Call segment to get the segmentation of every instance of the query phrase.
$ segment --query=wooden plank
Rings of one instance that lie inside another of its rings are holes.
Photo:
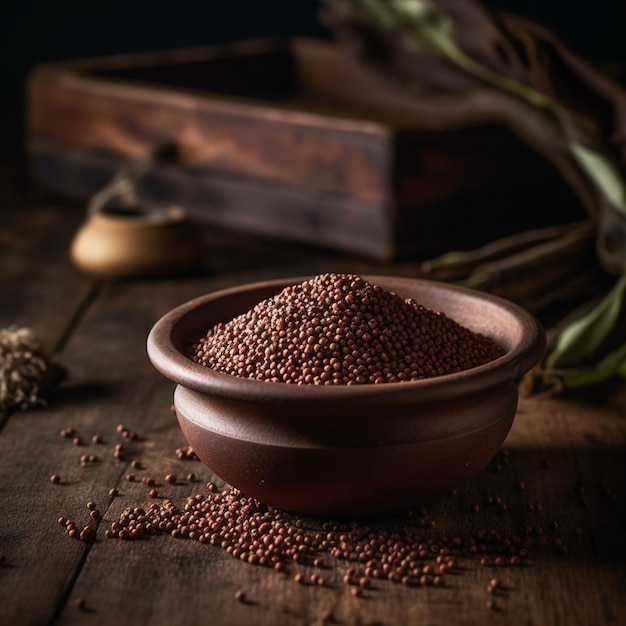
[[[251,42],[233,46],[132,55],[42,65],[33,72],[28,83],[28,133],[31,138],[95,150],[107,150],[124,157],[144,155],[164,143],[176,143],[182,164],[284,185],[305,191],[337,195],[378,206],[381,211],[423,204],[492,187],[502,189],[508,185],[540,181],[551,186],[561,182],[554,169],[503,126],[480,124],[468,119],[465,124],[431,127],[416,117],[410,95],[394,87],[339,46],[330,43],[296,38],[289,42]]]
[[[607,531],[585,523],[589,514],[580,509],[575,488],[579,475],[563,414],[578,410],[575,404],[554,400],[530,400],[522,402],[519,417],[506,445],[509,457],[501,456],[502,468],[496,472],[496,465],[460,489],[458,494],[432,503],[417,514],[436,521],[436,527],[418,530],[430,540],[441,535],[468,537],[482,527],[496,529],[503,534],[541,525],[551,542],[557,535],[569,544],[569,554],[560,556],[551,546],[536,546],[524,567],[484,567],[477,556],[462,552],[458,557],[460,567],[441,588],[408,588],[382,580],[362,599],[352,597],[341,580],[347,564],[333,564],[324,572],[332,585],[326,588],[298,584],[279,573],[241,563],[217,548],[163,536],[134,543],[104,539],[104,525],[114,520],[126,506],[150,504],[146,485],[125,482],[123,476],[130,468],[107,458],[97,468],[65,468],[73,482],[57,498],[58,511],[76,519],[87,513],[84,504],[88,498],[103,503],[104,522],[97,541],[90,549],[59,619],[62,624],[80,624],[86,617],[75,605],[83,597],[93,623],[121,622],[167,624],[176,619],[192,620],[207,614],[218,623],[293,624],[321,623],[322,614],[331,609],[338,623],[448,623],[456,611],[455,623],[470,624],[489,618],[487,585],[495,575],[503,582],[503,591],[495,596],[496,614],[506,616],[508,623],[558,623],[575,615],[588,624],[598,615],[607,623],[618,623],[623,616],[618,603],[623,577],[619,570],[591,550],[595,533]],[[155,314],[214,286],[209,278],[181,283],[140,284],[107,286],[67,346],[64,356],[76,373],[75,390],[88,389],[92,392],[69,403],[72,393],[67,392],[68,402],[59,414],[87,434],[96,426],[106,437],[110,453],[116,423],[125,423],[142,435],[132,454],[146,465],[134,474],[157,476],[160,493],[182,504],[186,496],[200,491],[211,473],[195,464],[174,459],[173,450],[183,443],[168,406],[173,388],[149,367],[143,351],[145,336]],[[172,471],[181,477],[192,466],[201,482],[168,486],[163,483],[164,473]],[[394,516],[373,523],[388,529],[416,530],[416,521]],[[69,464],[70,443],[57,439],[57,453],[50,447],[45,458]],[[72,541],[57,529],[47,538],[54,550]],[[499,496],[510,506],[506,513],[485,504],[485,498]],[[106,492],[116,478],[121,497],[108,500]],[[234,599],[237,589],[244,589],[251,603],[239,603]],[[542,512],[531,511],[529,505],[543,504]],[[517,489],[519,479],[527,483],[524,492]],[[558,531],[549,527],[554,519],[560,523]],[[482,510],[477,514],[470,509],[477,502]],[[575,535],[576,526],[582,525],[583,535]],[[599,430],[603,438],[615,433]],[[309,525],[319,524],[318,520],[306,520]],[[60,486],[49,486],[54,494]],[[585,595],[577,592],[584,585]]]
[[[140,189],[143,198],[162,204],[174,204],[182,206],[194,217],[206,223],[264,236],[289,239],[315,245],[322,245],[381,259],[391,259],[393,252],[391,216],[385,208],[379,205],[359,201],[349,197],[306,192],[300,189],[280,186],[263,181],[225,175],[217,170],[185,168],[173,164],[159,163],[142,180]],[[85,200],[108,182],[125,161],[110,153],[100,153],[48,142],[32,141],[30,147],[33,169],[38,184],[50,192]]]
[[[112,151],[125,156],[145,155],[164,143],[175,143],[185,164],[212,167],[231,174],[251,176],[300,188],[341,194],[371,202],[380,202],[388,196],[388,175],[391,167],[390,130],[375,120],[355,120],[275,107],[260,100],[244,100],[210,92],[186,91],[153,84],[108,80],[77,74],[58,66],[35,69],[28,83],[28,129],[31,136],[47,140]]]
[[[524,481],[523,501],[528,505],[520,514],[524,524],[543,528],[550,543],[519,580],[519,589],[523,590],[529,622],[558,623],[564,619],[583,624],[620,624],[626,617],[620,598],[626,580],[623,533],[617,526],[626,513],[626,496],[617,477],[623,476],[626,466],[623,451],[625,431],[623,421],[619,427],[615,417],[626,414],[625,396],[622,388],[616,397],[607,397],[602,390],[585,402],[576,396],[552,399],[528,398],[523,401],[513,429],[507,442],[514,479]],[[586,475],[591,467],[594,472],[602,465],[612,479],[615,491],[614,508],[610,513],[604,509],[598,497],[598,485],[589,485],[588,489],[595,492],[594,502],[586,505],[578,486],[589,481]],[[589,447],[586,432],[590,429],[595,432],[597,445],[602,449],[602,461]],[[601,554],[597,549],[598,541],[612,545],[613,554]],[[553,542],[560,539],[568,548],[567,554],[561,554]],[[530,506],[542,505],[543,509],[529,510]],[[588,468],[580,457],[587,457]],[[524,609],[521,604],[517,609],[523,613]]]
[[[21,296],[18,282],[8,284],[16,300],[11,311],[26,311],[35,323],[51,319],[50,332],[63,334],[63,319],[71,329],[59,355],[70,375],[46,408],[11,414],[0,434],[0,552],[8,559],[0,568],[2,624],[165,624],[208,621],[221,624],[289,625],[320,624],[331,611],[334,623],[403,625],[421,622],[436,625],[502,622],[509,624],[624,624],[626,616],[622,598],[626,577],[623,526],[626,519],[626,495],[624,491],[626,388],[585,396],[522,398],[515,423],[502,451],[488,469],[449,496],[429,502],[409,515],[391,515],[359,522],[377,530],[417,533],[428,543],[462,537],[463,549],[453,548],[458,567],[444,575],[444,586],[408,587],[380,579],[359,598],[352,595],[342,580],[348,564],[324,555],[327,586],[297,584],[294,573],[314,574],[314,566],[294,565],[290,576],[241,562],[217,547],[163,535],[132,542],[105,538],[104,531],[128,506],[150,505],[149,487],[141,480],[153,475],[160,495],[182,504],[188,495],[202,492],[212,474],[197,461],[178,459],[174,451],[185,443],[169,407],[174,386],[153,369],[145,354],[145,338],[154,321],[173,306],[208,291],[241,282],[332,269],[348,269],[351,261],[313,255],[301,250],[254,248],[209,233],[223,273],[187,279],[113,282],[102,285],[70,325],[64,304],[45,283],[52,277],[70,281],[61,293],[72,304],[86,281],[57,257],[71,229],[64,212],[52,219],[44,207],[35,213],[17,213],[4,221],[12,224],[16,255],[4,254],[0,266],[14,278],[31,276],[36,285]],[[483,565],[468,540],[483,528],[524,538],[528,526],[532,545],[521,566]],[[93,500],[102,514],[95,543],[88,544],[69,538],[55,520],[61,514],[82,525],[88,521],[87,501]],[[87,444],[79,447],[59,432],[72,425]],[[139,439],[131,441],[116,430],[120,422],[138,433]],[[116,443],[125,444],[125,459],[113,458]],[[96,454],[100,461],[81,465],[81,454]],[[495,576],[502,584],[493,595],[486,589]],[[323,520],[305,518],[305,526],[318,529]],[[168,472],[182,478],[174,485],[165,483]],[[197,473],[197,483],[181,479],[190,471]],[[236,601],[236,591],[244,590],[249,602]],[[48,481],[52,472],[61,475],[60,485]],[[131,471],[140,479],[131,483],[124,478]],[[33,313],[37,302],[52,308]],[[104,443],[91,443],[94,434],[102,435]],[[120,490],[117,497],[108,496],[112,486]],[[562,554],[556,538],[569,547]],[[55,266],[48,274],[39,264]],[[43,299],[34,298],[39,284]],[[423,561],[435,565],[434,554]],[[133,459],[143,464],[133,469]]]
[[[265,181],[229,176],[212,169],[181,167],[175,164],[162,163],[155,166],[140,185],[143,197],[158,203],[183,205],[198,221],[244,233],[335,249],[345,253],[362,255],[376,261],[390,261],[400,258],[427,259],[454,249],[472,249],[502,236],[549,224],[565,223],[583,215],[577,204],[565,202],[560,188],[542,188],[543,197],[552,204],[549,214],[536,202],[537,190],[532,183],[508,192],[506,216],[502,212],[502,194],[497,190],[471,195],[452,196],[429,203],[435,197],[427,190],[436,188],[445,177],[433,176],[430,181],[417,177],[416,182],[426,202],[396,210],[343,196],[309,193],[299,189],[269,184]],[[30,140],[33,173],[41,187],[54,193],[85,201],[107,183],[124,162],[114,154],[97,152],[39,140]]]
[[[18,198],[2,196],[0,212],[0,327],[21,326],[32,327],[40,337],[47,351],[53,350],[66,332],[69,323],[89,298],[95,284],[93,280],[79,273],[71,265],[68,253],[71,240],[83,218],[81,210],[60,211],[58,206],[40,204],[37,198],[30,207]]]
[[[3,607],[2,622],[8,624],[46,623],[55,611],[84,554],[84,546],[76,544],[57,544],[57,550],[50,548],[55,529],[49,523],[57,494],[46,494],[50,473],[65,470],[53,467],[53,446],[58,436],[58,425],[63,419],[62,414],[48,422],[47,408],[40,408],[27,411],[9,410],[0,417],[0,551],[8,561],[0,570],[0,603]],[[0,219],[0,327],[23,326],[32,328],[41,341],[44,351],[51,354],[61,347],[73,324],[94,293],[96,282],[79,274],[70,264],[67,253],[69,242],[82,217],[76,210],[65,213],[56,207],[40,204],[35,197],[30,205],[21,198],[3,192]],[[25,581],[35,597],[23,593]],[[39,587],[42,576],[47,583]]]
[[[135,306],[132,310],[134,323],[123,324],[120,317],[129,315],[121,309],[111,310],[120,300],[113,294],[106,298],[110,304],[100,318],[84,324],[81,333],[74,335],[60,357],[69,371],[68,379],[51,400],[48,407],[11,416],[0,437],[3,457],[2,473],[2,550],[11,566],[3,571],[2,598],[6,623],[37,624],[49,622],[63,604],[89,551],[85,543],[68,538],[56,521],[60,515],[66,515],[82,526],[89,520],[86,502],[93,498],[102,509],[113,499],[108,494],[109,489],[118,484],[122,495],[128,494],[124,478],[136,450],[143,450],[145,442],[129,442],[126,460],[119,461],[113,457],[114,443],[124,440],[116,431],[116,425],[121,422],[137,429],[159,429],[171,422],[166,397],[172,391],[151,375],[152,369],[145,356],[145,336],[153,320],[152,313]],[[70,425],[87,445],[74,446],[71,439],[60,438],[59,432]],[[99,461],[85,465],[80,462],[82,454],[96,454]],[[101,434],[105,444],[91,444],[91,436]],[[37,603],[33,600],[23,589],[37,589]],[[61,484],[50,484],[51,473],[61,476]],[[165,421],[153,403],[160,398],[159,408],[165,408]],[[27,459],[27,471],[22,469]]]
[[[527,623],[550,624],[575,619],[581,624],[620,623],[624,616],[620,601],[624,570],[592,553],[592,533],[607,530],[588,527],[571,488],[578,475],[563,427],[560,402],[531,402],[524,408],[507,444],[508,460],[498,472],[495,466],[461,489],[458,495],[429,504],[420,514],[436,522],[436,527],[418,530],[424,537],[467,536],[482,527],[505,533],[540,524],[551,542],[547,547],[536,546],[524,567],[485,567],[479,563],[480,555],[460,554],[459,569],[446,577],[446,587],[412,588],[377,580],[363,599],[352,597],[341,578],[348,566],[325,557],[330,567],[323,571],[330,584],[323,588],[295,583],[291,577],[239,562],[217,548],[164,536],[134,543],[103,539],[93,547],[60,622],[78,625],[84,617],[74,603],[84,597],[94,623],[108,623],[112,618],[127,623],[146,622],[164,625],[178,619],[194,619],[205,614],[218,623],[293,624],[322,623],[322,616],[331,611],[337,623],[383,624],[430,623],[473,624],[501,616],[510,624]],[[163,461],[176,439],[175,429],[162,427],[163,408],[153,407],[152,415],[159,432],[149,432],[150,450],[144,456],[148,468],[156,467],[181,473],[181,464]],[[368,522],[374,527],[399,530],[416,529],[416,521],[393,516]],[[201,490],[197,485],[182,484],[162,492],[179,502]],[[135,483],[131,496],[127,487],[124,500],[144,505],[150,501]],[[504,515],[498,508],[485,505],[485,497],[499,494],[510,506]],[[551,543],[558,535],[571,547],[567,555],[558,554]],[[493,576],[501,580],[502,590],[493,597],[486,590]],[[106,512],[107,521],[115,518],[123,507],[122,497]],[[243,589],[250,602],[242,604],[234,600],[236,591]],[[196,471],[202,482],[211,476],[202,467]],[[523,493],[516,487],[520,476],[528,481]],[[542,512],[530,512],[529,505],[543,503]],[[581,537],[574,533],[576,523],[584,524]],[[483,507],[478,514],[469,509],[477,502]],[[560,522],[559,530],[549,527],[554,519]],[[306,519],[307,525],[318,526],[319,520]],[[495,600],[496,610],[486,607],[489,600]],[[298,569],[309,574],[315,569],[303,567]],[[551,423],[547,432],[539,425]]]

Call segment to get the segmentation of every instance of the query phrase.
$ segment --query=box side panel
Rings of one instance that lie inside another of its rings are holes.
[[[207,167],[226,173],[274,182],[305,190],[342,195],[356,200],[377,203],[386,203],[389,192],[390,139],[383,128],[370,122],[332,120],[319,115],[244,103],[227,98],[123,84],[42,70],[32,75],[28,89],[28,132],[30,137],[79,147],[108,150],[126,157],[144,155],[165,143],[174,143],[178,148],[183,164]]]
[[[262,181],[239,177],[206,168],[191,168],[168,164],[159,164],[141,181],[140,194],[145,200],[163,204],[175,204],[184,207],[191,216],[203,222],[241,231],[331,248],[382,260],[390,260],[394,255],[388,207],[334,195],[308,192]],[[119,156],[82,148],[70,147],[32,139],[29,144],[33,177],[40,187],[48,192],[86,201],[107,183],[123,163]]]

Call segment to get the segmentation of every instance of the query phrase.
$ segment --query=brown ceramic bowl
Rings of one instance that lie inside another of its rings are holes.
[[[248,310],[288,285],[302,282],[304,278],[249,284],[212,293],[183,304],[161,317],[148,336],[148,355],[156,369],[178,384],[174,394],[175,409],[183,434],[200,459],[217,475],[246,494],[279,508],[309,514],[356,515],[409,509],[434,496],[444,494],[484,468],[496,454],[510,430],[517,408],[519,378],[538,362],[545,348],[545,334],[536,319],[515,304],[487,294],[433,281],[377,276],[366,279],[404,297],[410,297],[430,308],[442,311],[464,326],[491,337],[507,351],[503,356],[485,365],[458,373],[412,382],[339,386],[293,385],[246,379],[220,373],[197,364],[183,354],[189,338]]]

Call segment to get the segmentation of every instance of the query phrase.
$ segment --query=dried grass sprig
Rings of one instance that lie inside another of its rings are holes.
[[[32,329],[11,327],[0,330],[0,411],[13,407],[25,409],[46,403],[41,396],[50,367],[49,361],[43,352],[39,341]]]

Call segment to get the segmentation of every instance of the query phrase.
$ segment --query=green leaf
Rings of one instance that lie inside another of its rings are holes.
[[[614,287],[592,311],[572,323],[560,333],[556,347],[546,360],[547,367],[551,369],[561,369],[575,366],[592,356],[607,338],[614,327],[623,309],[626,286],[626,274],[620,276]]]
[[[626,216],[626,190],[624,185],[624,181],[617,167],[606,157],[579,144],[572,144],[570,148],[574,156],[582,169],[585,170],[589,177],[610,203]]]
[[[617,377],[622,378],[626,378],[626,343],[622,345],[607,355],[597,363],[592,366],[586,368],[558,369],[550,373],[556,375],[568,389],[578,388],[592,386],[609,380]]]

